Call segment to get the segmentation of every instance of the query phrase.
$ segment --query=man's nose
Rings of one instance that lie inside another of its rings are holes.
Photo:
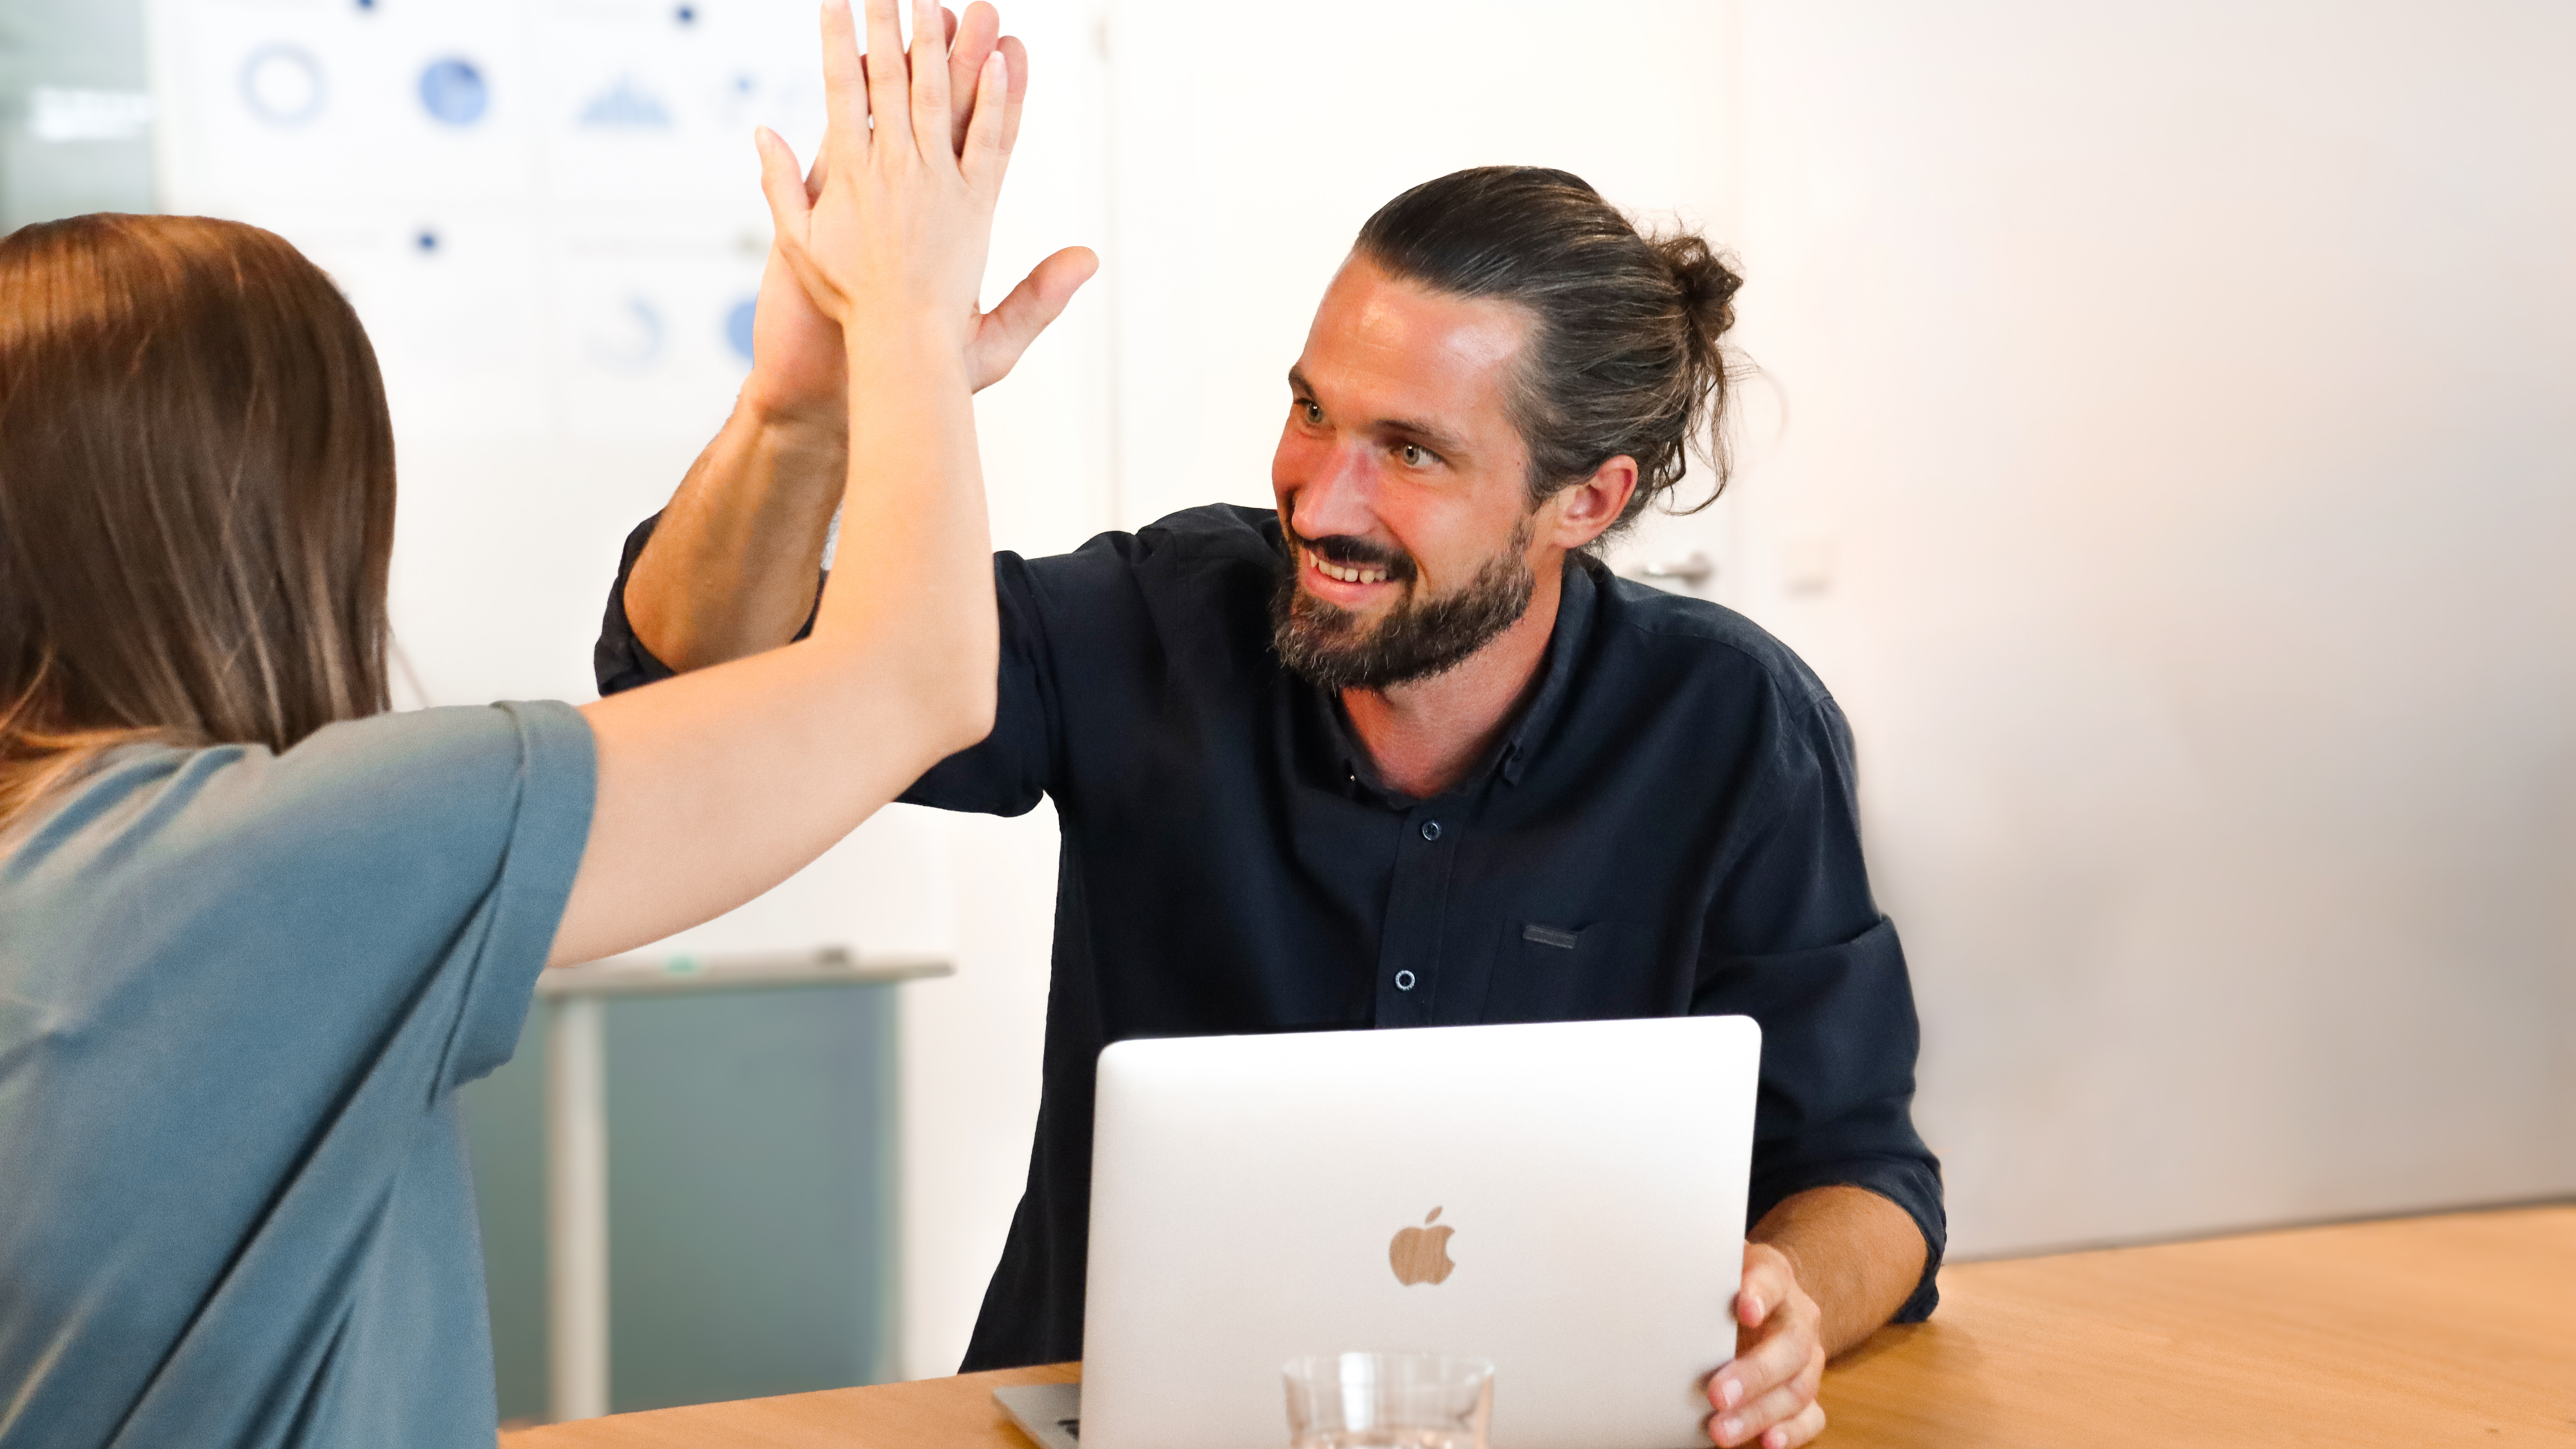
[[[1375,478],[1368,449],[1338,444],[1295,496],[1292,523],[1299,534],[1310,539],[1340,535],[1367,537],[1377,532],[1378,522],[1374,510]]]

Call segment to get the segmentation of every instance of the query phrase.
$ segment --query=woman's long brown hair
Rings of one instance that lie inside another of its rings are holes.
[[[0,828],[106,748],[144,738],[184,745],[252,743],[283,751],[325,724],[386,708],[386,586],[394,513],[394,446],[377,361],[356,315],[322,272],[280,237],[247,225],[203,218],[95,215],[27,226],[0,240]]]

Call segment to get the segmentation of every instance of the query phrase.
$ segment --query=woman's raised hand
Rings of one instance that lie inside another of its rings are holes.
[[[977,304],[993,214],[1018,122],[1006,57],[997,46],[973,72],[962,145],[953,129],[951,87],[969,79],[951,72],[944,18],[934,0],[913,0],[914,39],[909,64],[903,49],[896,0],[867,0],[864,57],[848,0],[827,0],[822,13],[823,67],[828,116],[826,150],[832,159],[819,194],[810,195],[793,152],[772,131],[759,132],[764,188],[777,230],[778,250],[817,309],[842,326],[848,346],[890,348],[906,354],[925,344],[954,349],[961,359],[978,337]]]
[[[804,640],[711,665],[583,707],[597,746],[598,788],[588,844],[549,959],[575,962],[635,947],[740,905],[808,863],[939,761],[989,735],[996,713],[1000,631],[972,398],[978,290],[1010,138],[1007,64],[998,48],[973,65],[974,98],[962,149],[955,144],[945,26],[933,0],[915,3],[916,44],[907,67],[894,0],[867,0],[868,52],[863,63],[848,0],[832,0],[822,15],[830,165],[812,194],[783,143],[763,133],[763,184],[777,224],[777,251],[815,307],[839,327],[846,361],[847,423],[839,553]]]

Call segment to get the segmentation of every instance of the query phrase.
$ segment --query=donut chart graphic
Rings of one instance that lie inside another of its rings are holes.
[[[260,120],[282,128],[300,127],[317,117],[327,101],[327,86],[322,66],[309,52],[290,43],[272,43],[253,50],[243,63],[239,75],[239,91],[244,106]]]
[[[585,336],[585,349],[591,361],[603,370],[619,376],[636,377],[653,371],[663,358],[665,329],[661,312],[650,299],[640,293],[630,292],[613,304],[595,313]]]
[[[430,63],[422,72],[419,83],[420,98],[426,112],[437,121],[456,127],[471,126],[485,114],[490,100],[488,87],[479,70],[467,59],[446,56]]]

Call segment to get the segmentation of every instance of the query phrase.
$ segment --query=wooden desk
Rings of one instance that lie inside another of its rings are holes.
[[[1943,1307],[1931,1324],[1888,1330],[1829,1370],[1822,1395],[1832,1422],[1820,1445],[1844,1449],[2112,1449],[2220,1446],[2576,1446],[2576,1205],[2298,1230],[2182,1244],[1955,1266],[1942,1273]],[[1073,1378],[1075,1364],[610,1417],[503,1435],[502,1449],[678,1449],[713,1444],[778,1449],[1029,1449],[989,1396],[996,1385]]]

